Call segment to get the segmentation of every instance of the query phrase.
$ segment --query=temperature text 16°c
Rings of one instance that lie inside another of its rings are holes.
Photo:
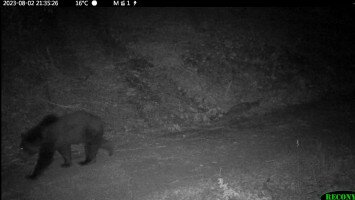
[[[89,1],[87,0],[82,0],[78,1],[75,1],[75,5],[78,6],[88,6],[89,5]]]

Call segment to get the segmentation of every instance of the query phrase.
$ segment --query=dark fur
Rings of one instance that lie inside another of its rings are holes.
[[[39,151],[39,155],[37,163],[33,172],[33,173],[26,178],[35,179],[51,164],[55,151],[58,151],[64,159],[63,167],[69,167],[71,164],[71,145],[82,143],[85,145],[85,149],[86,159],[79,164],[84,165],[95,161],[96,157],[99,148],[102,148],[108,151],[110,156],[113,154],[113,148],[111,144],[103,138],[103,122],[99,117],[83,111],[78,111],[73,113],[59,117],[52,115],[46,116],[38,125],[31,129],[26,133],[22,135],[21,149],[30,154],[35,154]]]

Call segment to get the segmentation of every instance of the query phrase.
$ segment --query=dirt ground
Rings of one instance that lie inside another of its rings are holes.
[[[32,170],[35,160],[25,166],[14,166],[2,172],[1,199],[49,199],[58,200],[81,199],[85,200],[102,199],[152,200],[169,199],[199,199],[203,200],[216,199],[318,199],[324,192],[338,190],[355,190],[355,150],[354,146],[355,110],[353,99],[345,100],[330,100],[286,109],[262,116],[236,120],[232,117],[209,127],[200,128],[176,133],[133,134],[121,135],[114,140],[116,147],[115,154],[109,158],[104,150],[100,152],[96,163],[82,167],[76,164],[69,168],[60,168],[62,160],[57,154],[55,161],[36,182],[27,180],[23,177]],[[83,155],[75,155],[75,163],[83,159]]]

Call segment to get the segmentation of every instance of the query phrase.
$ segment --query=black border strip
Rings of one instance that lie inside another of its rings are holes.
[[[287,7],[310,6],[344,6],[351,7],[355,8],[355,0],[290,0],[213,0],[149,0],[96,0],[98,5],[94,6],[90,3],[94,0],[88,0],[88,7],[128,7],[245,7],[249,6],[254,7],[268,7],[272,6],[279,7]],[[60,6],[69,7],[87,7],[85,6],[76,6],[76,0],[58,0]],[[113,4],[116,3],[116,5]]]
[[[302,7],[306,6],[313,7],[333,6],[346,7],[353,8],[355,13],[355,0],[213,0],[215,1],[210,0],[5,0],[8,1],[15,1],[17,2],[24,1],[28,2],[29,1],[35,2],[35,5],[38,5],[37,2],[42,2],[41,6],[13,6],[16,7],[75,7],[81,8],[90,7],[112,7],[121,8],[144,7]],[[58,6],[45,6],[49,2],[53,2],[58,1]],[[96,6],[91,3],[94,1],[98,2]],[[1,6],[4,7],[12,7],[10,6]]]

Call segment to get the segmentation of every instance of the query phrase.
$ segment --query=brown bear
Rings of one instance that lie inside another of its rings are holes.
[[[110,156],[113,154],[113,147],[110,142],[103,138],[104,133],[103,128],[104,123],[99,117],[84,111],[78,111],[59,117],[52,114],[47,116],[36,126],[31,129],[26,133],[22,134],[21,149],[31,155],[39,152],[37,163],[31,175],[26,177],[30,179],[36,179],[52,162],[55,151],[58,151],[64,159],[63,167],[70,167],[71,163],[71,145],[83,143],[85,148],[86,159],[79,164],[85,165],[95,161],[98,150],[100,148],[107,150]]]

